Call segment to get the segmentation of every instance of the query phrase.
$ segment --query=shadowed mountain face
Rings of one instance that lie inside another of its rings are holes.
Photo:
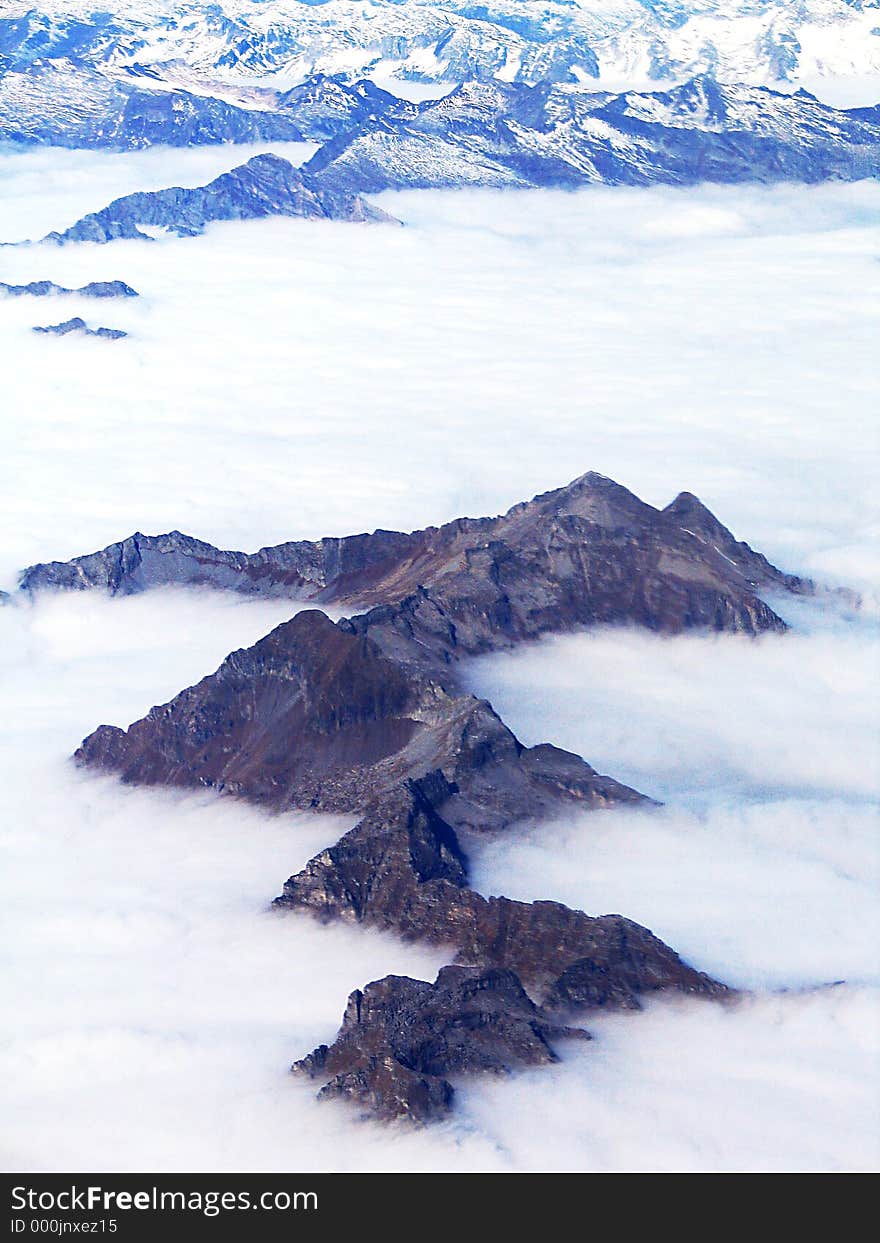
[[[596,622],[635,623],[670,632],[700,625],[752,633],[783,628],[783,622],[754,594],[757,585],[805,589],[730,534],[695,498],[685,493],[660,512],[602,476],[588,475],[493,519],[464,519],[408,535],[389,533],[279,546],[251,556],[221,552],[181,536],[133,539],[72,563],[35,567],[23,576],[24,588],[106,586],[121,593],[167,582],[199,582],[273,594],[280,590],[336,602],[386,600],[361,615],[334,623],[316,609],[300,613],[249,649],[233,653],[218,670],[126,730],[105,724],[81,744],[79,761],[117,772],[128,782],[217,788],[277,809],[361,810],[402,781],[440,770],[455,791],[444,811],[460,828],[495,829],[518,819],[543,815],[568,801],[599,807],[640,797],[552,745],[524,748],[488,704],[462,691],[457,674],[457,659]]]
[[[346,83],[341,77],[319,73],[280,95],[277,101],[277,109],[280,114],[293,120],[306,139],[322,143],[341,134],[372,123],[385,113],[401,106],[401,99],[378,87],[371,80],[362,80],[352,84]]]
[[[269,88],[248,93],[236,104],[219,97],[228,91],[229,81],[195,93],[182,89],[186,79],[162,83],[163,67],[141,65],[105,77],[106,63],[92,66],[67,58],[25,58],[21,70],[7,64],[0,78],[0,138],[17,142],[117,150],[151,146],[308,139],[324,144],[305,170],[328,192],[371,193],[391,188],[486,186],[505,187],[672,184],[844,180],[876,176],[880,155],[880,113],[877,108],[835,109],[801,89],[791,94],[740,82],[716,80],[711,62],[697,72],[676,72],[667,90],[590,91],[555,71],[545,45],[538,64],[516,82],[486,66],[479,72],[450,72],[448,95],[416,103],[395,97],[366,78],[347,82],[347,73],[316,73],[283,94]],[[579,77],[597,70],[593,52],[583,43]],[[441,60],[453,66],[446,36]],[[656,46],[646,53],[656,71]],[[0,17],[0,54],[4,53],[4,29]],[[514,57],[520,71],[525,68],[521,51]],[[175,66],[164,66],[174,80]]]
[[[391,217],[368,204],[356,193],[319,185],[283,158],[263,153],[204,186],[195,188],[172,187],[164,190],[134,193],[115,200],[104,209],[86,216],[65,231],[51,233],[43,240],[61,244],[74,241],[108,242],[118,238],[142,239],[150,235],[143,230],[151,227],[164,229],[182,236],[197,236],[212,221],[252,219],[279,216],[356,221],[391,221]]]
[[[84,741],[76,756],[82,762],[117,772],[129,783],[212,787],[276,809],[308,808],[339,812],[361,810],[406,779],[441,769],[448,784],[442,801],[457,825],[478,830],[501,827],[524,815],[550,813],[557,804],[575,802],[590,806],[642,801],[640,795],[594,772],[581,758],[551,746],[524,748],[485,701],[452,691],[384,656],[370,638],[311,610],[300,613],[249,649],[232,653],[218,671],[124,731],[104,725]]]
[[[417,104],[399,100],[366,81],[353,86],[319,75],[279,97],[279,112],[248,114],[213,100],[233,126],[244,116],[301,137],[290,116],[302,116],[303,125],[328,140],[300,170],[276,154],[261,154],[200,188],[175,187],[126,195],[43,240],[59,243],[145,238],[157,227],[184,237],[199,235],[210,222],[279,216],[356,221],[393,219],[360,197],[390,189],[480,187],[578,187],[594,183],[629,185],[851,180],[875,177],[880,169],[880,107],[847,111],[830,108],[803,90],[786,95],[763,88],[720,84],[706,74],[667,91],[611,93],[575,91],[547,82],[534,85],[496,81],[465,82],[441,99]],[[138,136],[166,123],[178,142],[184,111],[176,94],[144,93],[130,96],[122,146],[138,145]],[[0,73],[0,132],[5,79]],[[201,141],[197,115],[191,142]]]
[[[219,550],[185,536],[134,537],[85,558],[33,567],[22,576],[23,590],[102,588],[121,595],[168,583],[203,584],[251,593],[373,606],[336,624],[317,608],[300,612],[250,648],[231,653],[218,670],[125,730],[104,724],[75,753],[78,761],[138,784],[211,787],[277,810],[308,808],[362,813],[354,828],[288,880],[275,906],[393,931],[404,938],[448,946],[456,966],[433,983],[387,978],[353,994],[338,1039],[296,1064],[296,1071],[328,1080],[322,1095],[347,1097],[376,1117],[428,1121],[447,1113],[454,1093],[447,1075],[539,1064],[555,1057],[550,1040],[573,1034],[567,1018],[598,1007],[638,1008],[640,994],[666,988],[718,999],[730,990],[687,965],[649,931],[618,915],[592,917],[554,902],[527,903],[480,895],[469,887],[466,845],[521,821],[553,816],[573,806],[594,808],[651,802],[553,745],[524,748],[489,705],[462,688],[459,658],[599,622],[638,624],[669,633],[700,626],[752,634],[786,627],[756,593],[764,589],[808,592],[812,585],[783,573],[735,537],[691,494],[682,493],[664,510],[656,510],[608,479],[591,473],[494,518],[460,520],[409,534],[391,532],[285,544],[250,555]]]
[[[287,881],[276,907],[308,909],[323,919],[340,919],[396,932],[406,939],[455,947],[457,964],[514,969],[527,987],[556,1011],[615,1005],[637,1009],[639,993],[667,987],[716,995],[728,990],[684,965],[677,955],[645,929],[619,916],[591,917],[555,902],[520,902],[501,897],[485,898],[468,887],[468,860],[453,826],[438,813],[450,790],[441,773],[432,773],[422,780],[405,782],[375,804],[356,826]]]

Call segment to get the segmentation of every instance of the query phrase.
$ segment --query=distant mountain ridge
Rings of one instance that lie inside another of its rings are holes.
[[[321,147],[303,174],[308,194],[333,200],[332,214],[348,215],[338,197],[398,188],[624,185],[846,180],[875,177],[880,169],[880,106],[834,109],[796,85],[833,74],[880,75],[880,0],[601,0],[321,0],[217,0],[211,3],[117,0],[110,9],[96,11],[87,0],[44,0],[38,8],[10,0],[0,20],[0,142],[114,150],[227,143],[314,142]],[[179,197],[156,225],[186,233]]]
[[[182,89],[152,89],[154,84],[117,81],[94,68],[63,62],[37,62],[24,71],[8,70],[0,75],[0,140],[26,144],[117,150],[145,148],[154,145],[186,146],[267,141],[299,141],[303,138],[294,121],[283,113],[230,103],[223,99]]]
[[[470,83],[438,101],[415,105],[367,92],[367,115],[327,143],[300,169],[278,155],[262,154],[201,187],[138,192],[122,197],[44,239],[56,243],[144,238],[153,227],[185,236],[196,236],[212,221],[282,216],[359,221],[393,219],[366,201],[362,195],[403,188],[501,187],[575,187],[597,183],[627,185],[840,180],[850,181],[880,174],[880,107],[849,113],[829,108],[804,91],[788,96],[762,88],[724,87],[704,77],[667,92],[623,95],[573,94],[559,88]],[[326,99],[325,81],[307,103],[313,108]],[[363,98],[347,88],[332,94],[347,103]]]
[[[90,282],[80,288],[68,288],[47,280],[39,280],[20,285],[0,281],[0,295],[15,296],[51,297],[73,295],[98,298],[135,297],[139,296],[136,290],[120,280]]]
[[[128,334],[122,330],[104,327],[92,328],[80,317],[74,317],[66,321],[51,326],[36,326],[32,329],[35,333],[44,335],[63,336],[73,335],[112,340],[124,339]]]
[[[588,184],[691,184],[703,182],[856,180],[880,172],[880,107],[849,112],[827,107],[805,91],[790,96],[761,87],[724,86],[705,76],[663,92],[613,94],[576,92],[563,87],[470,82],[437,102],[400,106],[326,143],[305,167],[310,174],[332,176],[334,185],[374,192],[388,188],[462,186],[576,186]]]
[[[174,187],[160,191],[138,192],[119,198],[100,211],[85,216],[65,231],[50,233],[42,240],[58,244],[83,241],[104,243],[119,239],[144,239],[150,237],[149,228],[156,228],[187,237],[199,235],[208,224],[216,221],[254,219],[276,216],[357,221],[392,221],[392,217],[370,205],[357,194],[346,190],[338,192],[300,172],[287,160],[270,153],[254,157],[245,164],[219,176],[205,186],[194,188]]]

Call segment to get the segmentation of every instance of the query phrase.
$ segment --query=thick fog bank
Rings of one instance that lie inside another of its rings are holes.
[[[250,549],[292,537],[419,525],[499,510],[592,468],[608,474],[659,505],[683,488],[698,492],[734,530],[787,566],[845,582],[876,575],[875,353],[880,309],[876,185],[849,186],[412,194],[383,196],[381,204],[406,220],[407,228],[280,220],[212,226],[203,238],[0,250],[0,280],[50,278],[69,286],[104,278],[125,279],[143,295],[120,303],[0,298],[0,349],[6,358],[3,424],[11,451],[0,468],[0,576],[8,583],[23,562],[80,553],[132,532],[183,529],[224,545]],[[49,161],[7,205],[5,237],[27,231],[52,180]],[[132,334],[119,342],[37,337],[29,328],[76,315]],[[16,157],[5,158],[0,173],[15,181]],[[99,157],[79,154],[84,178]]]
[[[700,494],[729,526],[784,567],[857,587],[866,600],[860,613],[828,597],[786,611],[794,632],[758,641],[605,632],[561,639],[471,667],[468,675],[526,741],[552,740],[665,802],[652,813],[603,813],[513,834],[480,852],[473,880],[483,891],[560,899],[595,913],[618,910],[652,927],[692,961],[755,994],[732,1007],[669,1000],[591,1022],[596,1039],[542,1073],[462,1084],[455,1119],[424,1133],[362,1124],[286,1074],[288,1062],[334,1035],[349,990],[392,970],[431,978],[443,956],[376,935],[266,913],[285,878],[351,823],[340,818],[268,817],[230,799],[131,789],[75,770],[67,757],[100,721],[126,725],[289,616],[295,606],[176,591],[125,600],[69,595],[0,607],[2,912],[5,1015],[0,1049],[6,1128],[1,1162],[15,1169],[868,1169],[878,1154],[877,863],[877,357],[880,189],[850,186],[383,196],[407,229],[277,220],[213,227],[202,239],[0,250],[0,281],[125,279],[142,295],[122,302],[1,297],[0,586],[30,562],[78,555],[136,531],[183,529],[230,548],[493,512],[596,468],[660,505],[684,487]],[[192,153],[0,155],[0,241],[56,228],[127,190],[202,181],[239,161],[240,149]],[[76,315],[132,334],[119,342],[35,337],[30,328]]]

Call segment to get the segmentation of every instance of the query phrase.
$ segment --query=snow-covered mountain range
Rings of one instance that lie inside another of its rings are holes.
[[[624,182],[846,177],[875,174],[877,113],[874,107],[845,111],[823,106],[805,92],[803,83],[845,78],[880,82],[880,0],[386,0],[120,0],[98,11],[93,0],[5,0],[0,19],[0,141],[110,148],[305,139],[330,144],[318,159],[322,167],[332,164],[351,190],[427,184],[574,184],[588,179]]]
[[[646,81],[674,81],[710,72],[721,81],[768,85],[832,75],[880,74],[880,17],[877,0],[485,0],[213,0],[119,0],[104,8],[92,0],[6,0],[0,25],[0,51],[9,70],[28,70],[35,62],[69,60],[111,73],[141,75],[149,82],[196,79],[233,88],[289,87],[316,73],[427,84],[491,78],[530,83],[596,79],[613,88],[644,85]]]

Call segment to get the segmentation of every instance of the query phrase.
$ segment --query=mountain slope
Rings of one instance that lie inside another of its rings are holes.
[[[148,85],[116,80],[95,69],[66,61],[49,61],[34,64],[24,71],[11,70],[0,74],[0,139],[17,143],[114,150],[138,149],[158,144],[184,146],[265,141],[300,141],[303,137],[291,116],[266,109],[240,106],[212,96],[181,89],[150,89]]]
[[[808,591],[811,585],[782,572],[731,534],[697,499],[685,492],[663,511],[644,503],[627,489],[592,471],[568,484],[492,518],[462,519],[411,533],[377,531],[373,534],[286,543],[250,554],[220,550],[178,532],[156,537],[137,535],[83,558],[31,567],[22,574],[21,590],[100,589],[125,595],[172,583],[202,585],[254,594],[370,609],[359,622],[383,648],[397,649],[400,633],[418,631],[425,660],[447,663],[457,655],[474,654],[557,630],[592,624],[632,623],[671,633],[695,626],[754,632],[785,627],[756,594],[765,590]]]
[[[0,19],[0,138],[19,142],[118,149],[161,143],[177,145],[305,138],[321,142],[373,121],[393,105],[387,93],[422,100],[465,84],[559,87],[580,93],[665,90],[706,76],[726,86],[812,87],[824,78],[880,79],[880,23],[877,0],[697,0],[487,0],[487,4],[453,0],[221,0],[216,3],[117,0],[111,9],[97,10],[86,0],[44,0],[37,8],[23,0],[9,0]]]
[[[568,803],[591,807],[643,801],[639,794],[596,772],[580,758],[550,746],[524,748],[486,702],[463,693],[384,654],[372,639],[309,609],[280,626],[249,649],[232,653],[218,670],[124,731],[103,725],[76,751],[79,762],[114,772],[130,783],[214,788],[277,810],[301,808],[340,812],[359,811],[405,781],[441,773],[445,784],[437,806],[458,826],[481,830],[500,828],[525,815],[549,814]]]
[[[724,87],[704,77],[662,93],[613,95],[577,92],[566,88],[495,83],[464,85],[442,100],[389,112],[368,125],[327,143],[306,166],[306,171],[334,184],[374,193],[387,188],[467,186],[576,186],[590,183],[631,184],[801,180],[811,182],[832,178],[851,180],[877,175],[880,166],[880,107],[849,112],[829,108],[804,91],[790,96],[762,88]]]

